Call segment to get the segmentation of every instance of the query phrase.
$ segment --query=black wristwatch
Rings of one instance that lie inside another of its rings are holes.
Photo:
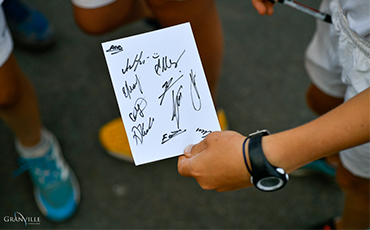
[[[243,144],[243,150],[244,160],[247,168],[251,176],[251,181],[257,189],[267,192],[276,191],[284,187],[289,179],[289,175],[285,173],[284,169],[276,167],[270,164],[266,158],[263,151],[261,141],[262,137],[271,134],[266,130],[261,130],[250,134],[245,140]],[[245,144],[248,139],[250,139],[248,149],[251,168],[248,165],[245,154]]]

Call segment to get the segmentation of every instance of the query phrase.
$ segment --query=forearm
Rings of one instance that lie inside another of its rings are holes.
[[[333,110],[313,121],[293,129],[265,137],[263,139],[262,145],[266,156],[272,165],[278,166],[284,168],[288,173],[314,160],[334,154],[342,150],[369,142],[369,135],[370,109],[369,105],[370,99],[370,88],[366,90]]]
[[[369,133],[370,109],[369,105],[370,97],[370,89],[367,90],[333,110],[317,119],[299,127],[283,132],[262,137],[262,147],[267,160],[274,166],[283,168],[288,173],[312,161],[338,152],[345,149],[369,142]],[[214,189],[218,191],[229,191],[251,186],[250,177],[243,160],[242,146],[245,136],[231,131],[224,131],[222,132],[214,132],[208,135],[203,141],[184,151],[185,155],[179,157],[178,166],[179,173],[184,176],[193,176],[204,189]],[[249,141],[245,146],[245,150],[247,162],[250,165],[248,153],[248,147]]]

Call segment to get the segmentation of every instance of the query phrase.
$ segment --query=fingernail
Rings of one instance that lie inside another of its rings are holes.
[[[194,145],[192,144],[191,144],[187,146],[184,151],[185,155],[187,153],[191,153],[191,151]]]

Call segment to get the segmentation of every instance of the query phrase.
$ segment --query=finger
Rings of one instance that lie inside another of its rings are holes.
[[[179,156],[178,159],[178,170],[179,174],[186,177],[190,177],[191,176],[191,172],[190,168],[191,158],[188,158],[184,156]]]
[[[267,10],[265,4],[260,0],[252,0],[252,4],[257,11],[260,15],[265,15]]]
[[[274,4],[267,0],[252,0],[252,3],[254,7],[258,12],[261,15],[266,15],[264,14],[271,15],[273,14],[273,6]]]
[[[178,160],[178,172],[183,176],[189,177],[194,175],[193,169],[193,165],[197,160],[195,156],[201,153],[206,149],[207,145],[205,140],[204,140],[199,143],[194,145],[189,145],[185,148],[184,153],[184,155],[179,157]]]
[[[189,158],[194,157],[192,156],[196,155],[201,152],[205,149],[206,149],[206,145],[207,147],[205,140],[201,141],[200,143],[193,145],[192,144],[187,146],[184,150],[184,155]]]
[[[266,11],[267,15],[272,15],[274,11],[274,7],[273,9],[274,4],[269,1],[267,1],[266,6]]]
[[[191,151],[194,145],[192,144],[188,145],[184,150],[184,155],[189,158],[192,156]]]

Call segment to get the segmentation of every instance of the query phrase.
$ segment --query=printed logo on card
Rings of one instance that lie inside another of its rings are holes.
[[[110,55],[113,55],[119,53],[123,51],[123,47],[120,45],[111,45],[111,47],[107,50],[105,51],[112,54]]]

